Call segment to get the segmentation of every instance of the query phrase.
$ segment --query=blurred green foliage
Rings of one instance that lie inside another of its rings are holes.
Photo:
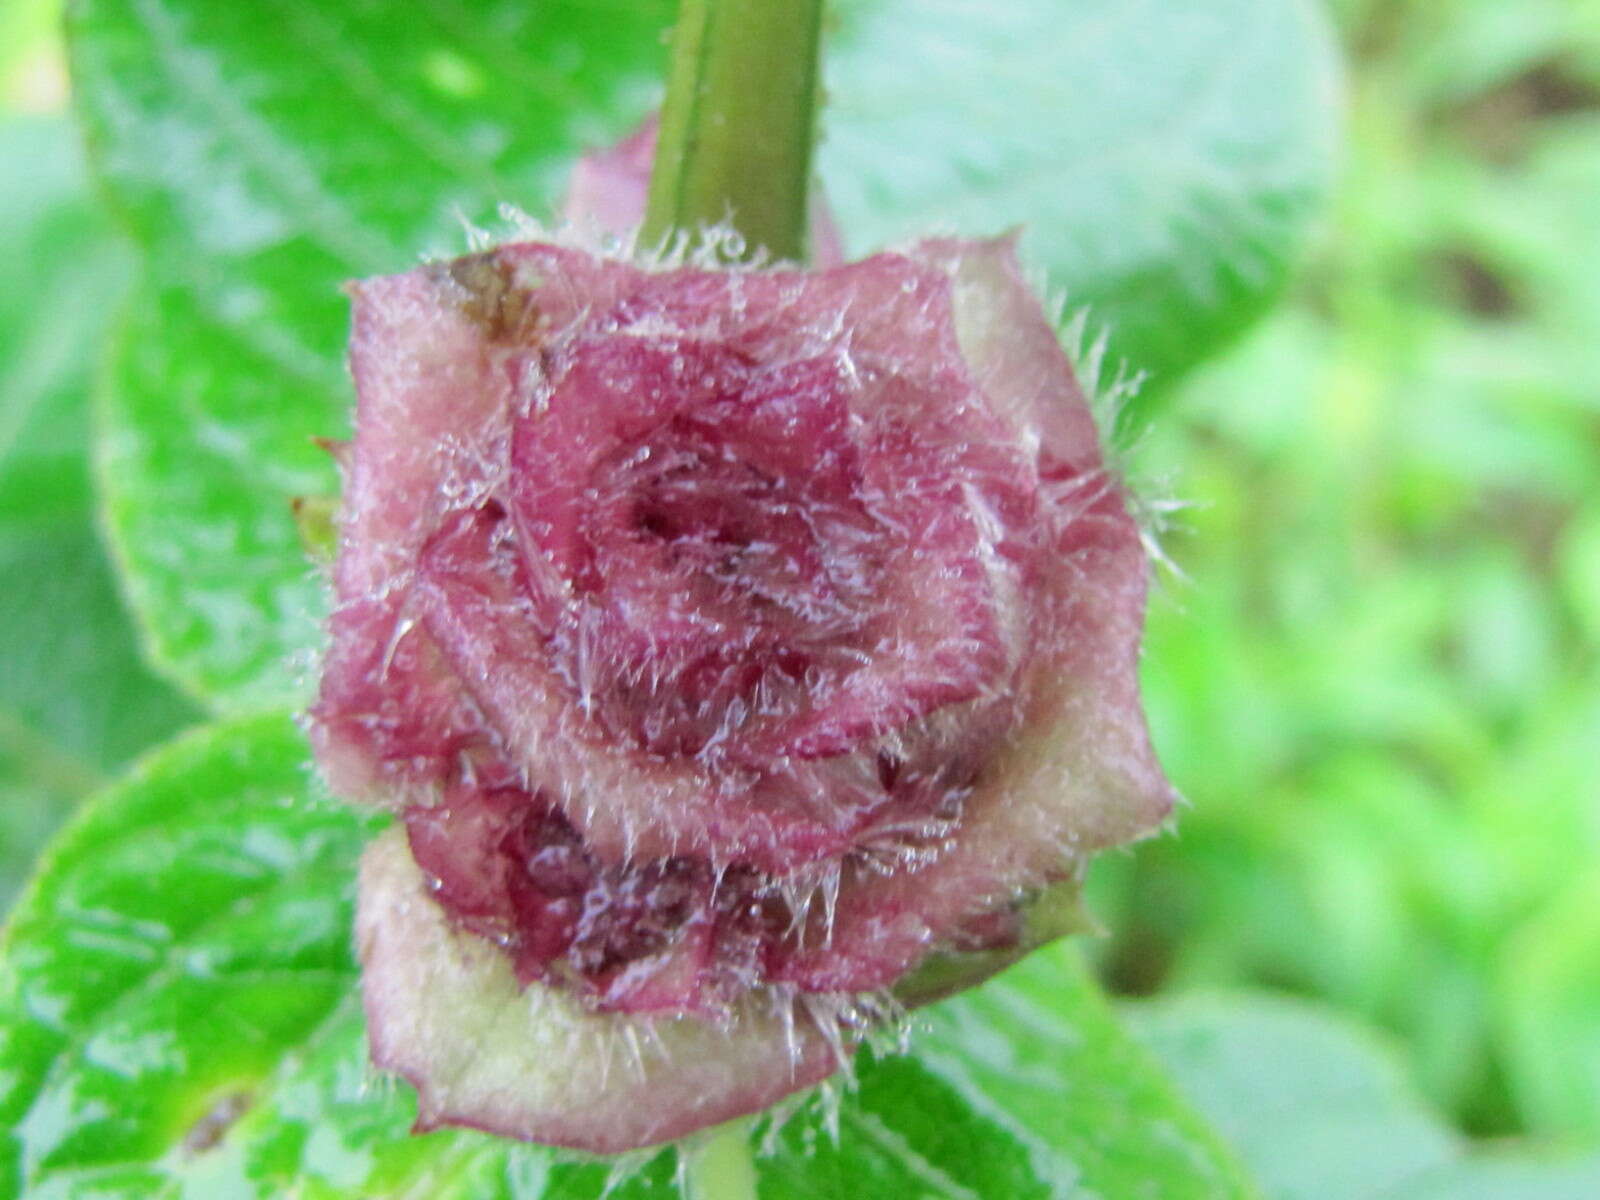
[[[1172,995],[1122,1004],[1124,1019],[1158,1056],[1179,1085],[1249,1164],[1264,1196],[1282,1200],[1590,1200],[1600,1193],[1600,1156],[1556,1155],[1466,1141],[1420,1100],[1386,1039],[1320,1005],[1248,992],[1222,991]]]
[[[0,280],[26,283],[0,289],[0,662],[0,906],[6,905],[47,837],[78,798],[104,785],[136,753],[193,719],[193,709],[145,668],[96,530],[88,451],[90,381],[102,338],[130,274],[129,256],[89,197],[84,168],[70,125],[61,115],[28,114],[0,123]]]
[[[1350,0],[1339,13],[1352,62],[1350,132],[1342,193],[1319,255],[1289,302],[1226,358],[1192,381],[1130,457],[1147,493],[1186,501],[1161,540],[1174,565],[1154,595],[1145,678],[1159,748],[1190,805],[1173,835],[1096,866],[1091,890],[1113,935],[1097,952],[1111,984],[1132,993],[1244,981],[1325,998],[1398,1034],[1423,1089],[1474,1132],[1600,1137],[1600,417],[1600,5],[1529,0]]]

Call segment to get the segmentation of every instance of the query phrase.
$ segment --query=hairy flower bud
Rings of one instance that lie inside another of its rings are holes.
[[[534,241],[355,285],[351,364],[358,391],[328,656],[311,729],[321,765],[338,792],[394,808],[403,821],[370,851],[362,877],[360,937],[374,1058],[418,1085],[423,1118],[607,1152],[652,1143],[758,1108],[828,1075],[877,1016],[975,982],[1063,928],[1051,915],[1091,852],[1150,832],[1171,810],[1138,703],[1135,675],[1147,572],[1140,537],[1057,336],[1021,278],[1010,241],[936,240],[823,270],[648,267]]]

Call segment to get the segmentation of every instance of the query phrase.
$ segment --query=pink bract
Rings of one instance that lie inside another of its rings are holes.
[[[440,1031],[411,1036],[450,962],[482,964],[486,945],[524,993],[556,993],[589,1035],[657,1020],[721,1031],[729,1055],[767,1063],[785,1038],[796,1069],[722,1072],[723,1090],[694,1109],[724,1116],[760,1107],[832,1070],[850,1033],[826,1025],[870,995],[890,992],[932,958],[978,952],[969,983],[1029,946],[1023,918],[1032,899],[1075,877],[1090,852],[1149,833],[1169,814],[1172,796],[1150,749],[1135,680],[1147,572],[1140,538],[1064,352],[1018,269],[1011,242],[939,240],[824,270],[649,269],[556,244],[524,243],[355,285],[351,364],[358,391],[328,656],[311,735],[333,788],[402,813],[407,853],[428,886],[414,907],[363,900],[363,943],[376,1057],[416,1081],[433,1115],[538,1140],[617,1149],[549,1095],[521,1106],[500,1087],[444,1086]],[[437,960],[407,964],[407,931],[423,928]],[[673,1070],[669,1053],[656,1077],[704,1091],[704,1073]],[[659,1141],[704,1122],[689,1117],[637,1136]]]

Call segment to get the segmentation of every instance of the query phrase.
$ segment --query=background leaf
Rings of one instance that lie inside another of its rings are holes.
[[[1239,993],[1199,995],[1123,1004],[1121,1010],[1189,1096],[1239,1150],[1271,1200],[1442,1200],[1446,1197],[1480,1200],[1582,1200],[1600,1191],[1600,1159],[1553,1161],[1502,1153],[1475,1152],[1437,1116],[1428,1111],[1404,1077],[1397,1055],[1369,1032],[1326,1008],[1270,996]]]
[[[1541,1126],[1592,1142],[1600,1141],[1600,923],[1600,870],[1591,869],[1520,932],[1510,947],[1502,970],[1500,1019],[1512,1050],[1509,1069],[1513,1091]]]
[[[128,780],[95,799],[55,844],[9,929],[0,996],[0,1197],[331,1197],[594,1198],[607,1186],[608,1167],[559,1161],[547,1151],[466,1131],[408,1135],[416,1110],[411,1088],[377,1077],[368,1065],[349,937],[355,857],[376,823],[316,791],[299,734],[286,717],[255,717],[195,732],[143,762]],[[937,1007],[913,1057],[864,1058],[856,1091],[793,1117],[760,1162],[763,1196],[830,1200],[869,1195],[1242,1197],[1249,1191],[1227,1151],[1118,1025],[1083,968],[1055,952],[1037,957],[984,991]],[[615,1196],[675,1196],[671,1152],[628,1165],[643,1171]],[[823,1128],[830,1110],[837,1121],[837,1142]]]
[[[819,164],[850,249],[860,253],[938,228],[981,236],[1021,224],[1026,258],[1044,269],[1048,283],[1110,333],[1109,353],[1151,376],[1137,407],[1147,415],[1163,388],[1250,323],[1274,299],[1332,181],[1341,102],[1335,43],[1321,5],[1311,0],[1095,0],[988,3],[984,0],[841,0],[834,9],[839,27],[825,62],[829,97]]]
[[[99,340],[127,284],[128,258],[88,199],[75,133],[62,118],[26,117],[0,122],[0,278],[21,282],[0,290],[0,580],[0,850],[0,913],[7,906],[33,856],[73,802],[140,750],[190,718],[190,707],[144,670],[95,528],[86,446],[89,377]]]
[[[49,111],[64,98],[64,76],[61,70],[58,29],[59,5],[53,0],[11,0],[0,11],[0,111],[18,110],[33,113]]]
[[[502,200],[547,214],[577,151],[618,136],[654,104],[672,5],[476,2],[219,5],[190,0],[88,0],[74,8],[71,39],[78,101],[100,171],[146,253],[147,278],[120,339],[103,419],[106,514],[158,663],[189,688],[227,706],[292,700],[304,694],[323,596],[304,563],[287,510],[291,495],[335,490],[334,470],[308,438],[344,433],[350,396],[340,361],[346,321],[339,283],[462,249],[461,217],[487,224]],[[1119,330],[1113,351],[1171,376],[1240,327],[1273,295],[1327,177],[1332,122],[1331,46],[1309,0],[1207,0],[1182,6],[1021,0],[996,10],[979,0],[863,0],[842,6],[832,35],[821,170],[856,249],[936,223],[993,233],[1021,220],[1034,225],[1032,259]]]
[[[1259,985],[1322,999],[1397,1038],[1412,1080],[1459,1127],[1478,1136],[1600,1140],[1594,1059],[1579,1048],[1600,1045],[1600,1003],[1579,895],[1600,851],[1593,746],[1600,746],[1600,355],[1600,294],[1592,264],[1600,241],[1600,65],[1595,6],[1540,0],[1339,0],[1353,83],[1348,160],[1329,238],[1287,302],[1226,356],[1196,371],[1162,421],[1153,422],[1129,466],[1145,494],[1185,502],[1162,531],[1163,549],[1184,575],[1164,574],[1150,604],[1143,687],[1157,745],[1174,784],[1192,801],[1174,837],[1095,862],[1088,897],[1113,934],[1094,951],[1113,988],[1133,992]]]

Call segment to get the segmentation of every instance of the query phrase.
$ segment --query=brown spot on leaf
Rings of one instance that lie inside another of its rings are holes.
[[[252,1101],[251,1094],[245,1091],[229,1092],[219,1098],[190,1129],[183,1139],[183,1148],[186,1153],[196,1155],[209,1151],[218,1145],[231,1127],[246,1113]]]

